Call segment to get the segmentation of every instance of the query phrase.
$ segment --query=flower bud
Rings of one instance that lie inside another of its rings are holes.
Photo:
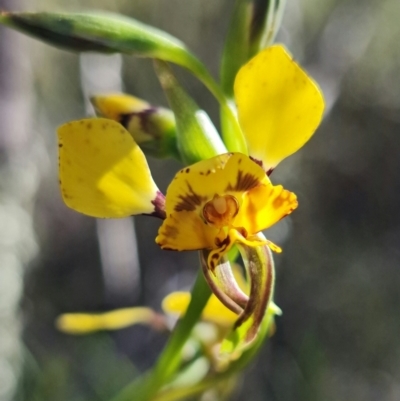
[[[123,94],[112,94],[95,96],[91,100],[93,105],[98,116],[114,120],[118,122],[126,128],[136,142],[142,149],[146,153],[159,158],[170,157],[179,158],[176,142],[176,128],[174,115],[171,110],[161,107],[153,106],[147,102],[136,97]]]

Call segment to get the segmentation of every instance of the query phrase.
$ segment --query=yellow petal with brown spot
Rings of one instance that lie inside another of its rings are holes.
[[[250,156],[262,161],[265,171],[273,169],[281,160],[295,152],[309,140],[320,123],[324,108],[324,102],[322,94],[318,86],[292,58],[282,45],[275,45],[264,50],[242,67],[236,76],[234,90],[238,111],[239,121],[244,133],[248,146]]]
[[[227,153],[205,160],[199,162],[181,170],[177,173],[167,190],[166,199],[166,209],[167,215],[176,212],[186,211],[191,212],[200,212],[205,203],[213,199],[215,195],[221,196],[226,195],[232,195],[236,198],[240,205],[242,194],[256,187],[262,183],[269,183],[269,180],[262,168],[245,155],[240,153]]]
[[[98,118],[100,119],[86,119],[65,124],[58,129],[59,147],[59,167],[60,183],[63,199],[68,206],[77,211],[95,217],[112,217],[117,218],[137,214],[149,214],[155,211],[153,203],[159,191],[152,178],[145,156],[128,132],[119,124],[111,120]]]
[[[173,213],[167,216],[159,230],[158,235],[156,238],[156,243],[160,245],[162,249],[177,250],[177,251],[207,249],[215,247],[215,239],[218,233],[218,229],[210,225],[206,225],[202,219],[197,213],[189,211],[182,211],[178,213]]]
[[[248,192],[244,197],[242,205],[240,210],[234,221],[235,226],[241,227],[245,227],[250,236],[270,227],[297,208],[298,204],[297,198],[295,194],[285,189],[280,185],[274,186],[270,184],[268,185],[261,185]]]

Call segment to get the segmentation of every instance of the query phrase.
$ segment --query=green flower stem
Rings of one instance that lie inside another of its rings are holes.
[[[202,311],[206,304],[211,294],[211,292],[200,270],[192,290],[191,297],[191,301],[185,315],[179,320],[158,360],[154,368],[143,376],[139,378],[120,392],[112,401],[148,401],[153,399],[163,385],[169,381],[177,371],[181,362],[181,352],[193,328],[200,318]]]

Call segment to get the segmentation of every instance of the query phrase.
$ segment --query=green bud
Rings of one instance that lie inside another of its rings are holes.
[[[126,128],[145,153],[158,158],[173,157],[179,159],[179,153],[177,149],[176,134],[176,127],[174,115],[171,110],[161,107],[154,106],[145,101],[132,96],[120,93],[120,94],[97,95],[91,98],[92,103],[98,116],[108,118],[117,121]]]
[[[236,1],[230,26],[226,40],[221,63],[221,80],[223,91],[228,97],[233,98],[233,86],[236,74],[243,65],[264,48],[272,44],[280,25],[286,0],[238,0]]]
[[[188,66],[192,57],[183,42],[162,31],[142,23],[134,19],[111,13],[29,13],[25,12],[17,13],[1,12],[0,17],[0,23],[20,31],[57,47],[79,52],[86,51],[93,51],[107,53],[119,52],[144,57],[152,57],[167,60],[184,66]]]
[[[200,109],[190,96],[186,93],[175,77],[168,64],[159,60],[155,60],[155,70],[160,82],[169,102],[171,108],[175,115],[176,123],[177,143],[179,152],[184,163],[188,164],[192,164],[201,160],[210,158],[227,151],[217,131],[206,113]]]

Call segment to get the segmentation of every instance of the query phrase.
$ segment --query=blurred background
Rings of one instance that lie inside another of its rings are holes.
[[[369,400],[394,401],[400,400],[400,246],[400,74],[400,2],[396,0],[288,0],[278,41],[284,43],[322,87],[328,104],[324,122],[307,146],[279,166],[270,178],[298,194],[300,206],[295,213],[265,234],[285,250],[276,256],[277,274],[275,301],[283,310],[274,336],[266,343],[256,361],[246,371],[230,399],[260,401]],[[0,400],[78,401],[83,400],[106,401],[135,376],[153,364],[167,337],[143,326],[84,337],[70,337],[55,330],[54,320],[60,313],[78,311],[103,311],[118,307],[146,305],[159,311],[162,298],[172,290],[190,288],[198,268],[197,253],[162,252],[153,241],[160,221],[142,217],[116,221],[99,221],[77,214],[63,205],[58,188],[56,126],[92,113],[86,98],[93,93],[122,90],[160,105],[167,105],[149,60],[115,56],[77,55],[59,50],[0,27]],[[0,0],[0,8],[13,11],[70,11],[99,9],[124,13],[180,37],[204,61],[215,77],[233,3],[229,0],[33,0]],[[218,107],[202,85],[184,71],[175,69],[183,84],[218,125]],[[151,160],[149,164],[162,191],[180,166],[176,161]]]

